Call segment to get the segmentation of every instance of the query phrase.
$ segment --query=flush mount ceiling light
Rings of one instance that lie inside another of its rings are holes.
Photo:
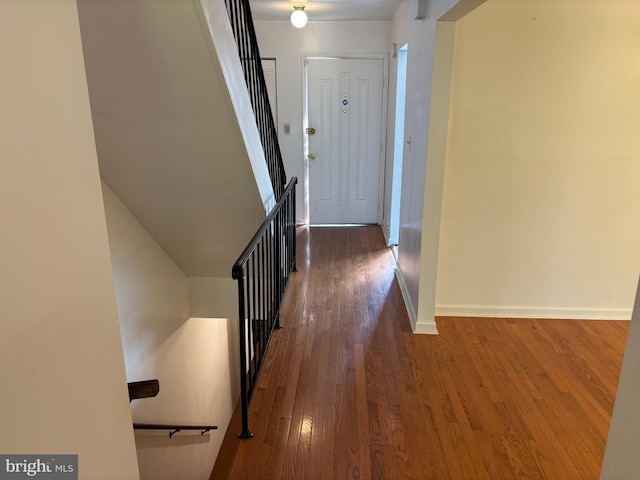
[[[291,15],[290,19],[293,26],[297,28],[303,28],[307,23],[307,15],[304,11],[305,5],[293,5],[294,10]]]

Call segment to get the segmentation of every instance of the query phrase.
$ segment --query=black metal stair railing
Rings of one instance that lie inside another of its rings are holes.
[[[284,192],[286,180],[285,172],[277,135],[277,129],[274,122],[256,36],[250,8],[249,0],[225,0],[230,21],[238,49],[241,62],[260,136],[274,192],[276,199],[280,199]]]
[[[296,271],[295,190],[297,178],[293,177],[276,205],[232,268],[232,276],[238,285],[240,366],[242,423],[242,431],[239,438],[252,438],[248,426],[248,406],[257,381],[274,328],[280,328],[280,309],[292,271]]]

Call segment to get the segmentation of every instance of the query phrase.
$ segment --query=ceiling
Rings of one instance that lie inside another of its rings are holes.
[[[310,21],[363,21],[390,20],[402,0],[302,0],[298,1],[286,0],[250,0],[254,20],[288,20],[295,4],[303,4]]]

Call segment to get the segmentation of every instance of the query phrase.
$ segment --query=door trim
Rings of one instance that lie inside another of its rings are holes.
[[[303,195],[303,213],[305,224],[309,224],[310,217],[309,212],[309,161],[308,156],[309,152],[308,135],[304,134],[308,126],[308,78],[307,71],[308,61],[314,59],[343,59],[354,60],[361,59],[366,60],[377,59],[383,61],[382,107],[381,118],[381,144],[379,174],[377,223],[382,225],[385,188],[385,180],[387,156],[386,152],[387,136],[388,87],[389,81],[389,53],[337,53],[315,52],[302,52],[302,59],[302,127],[301,131],[303,150],[303,177],[302,181]]]

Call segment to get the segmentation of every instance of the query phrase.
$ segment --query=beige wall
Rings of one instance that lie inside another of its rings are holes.
[[[166,341],[167,337],[185,323],[189,317],[189,302],[187,278],[110,189],[104,182],[103,184],[104,205],[108,231],[114,281],[128,381],[136,381],[154,378],[157,372],[153,357],[155,349]],[[141,405],[148,402],[133,403],[134,411]]]
[[[0,450],[3,454],[79,454],[79,479],[139,479],[112,279],[107,238],[75,0],[0,1],[0,57],[2,61],[0,103],[0,303],[2,307],[2,332],[0,336],[0,371],[2,422]]]
[[[637,220],[640,209],[640,89],[640,3],[624,1],[591,1],[565,0],[557,2],[491,0],[457,23],[450,123],[439,256],[436,313],[446,315],[522,316],[592,318],[629,318],[640,261],[640,224]]]
[[[208,479],[239,393],[236,321],[217,318],[190,318],[189,280],[108,187],[103,183],[104,200],[115,287],[128,380],[135,381],[158,378],[161,390],[156,398],[135,400],[131,406],[134,421],[141,423],[201,425],[218,425],[220,429],[202,437],[198,431],[182,432],[170,439],[167,431],[157,432],[137,431],[135,436],[141,479]]]

